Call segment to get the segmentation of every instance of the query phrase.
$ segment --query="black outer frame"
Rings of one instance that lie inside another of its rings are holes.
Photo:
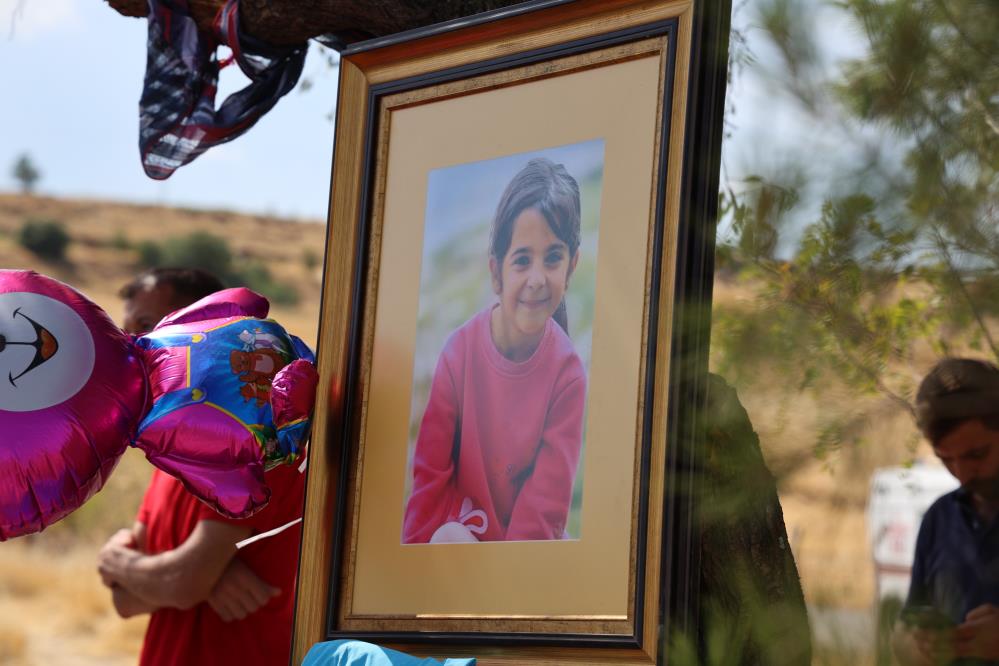
[[[707,374],[715,232],[731,0],[700,1],[695,5],[681,186],[668,411],[669,422],[662,537],[663,574],[658,603],[658,663],[667,662],[669,633],[678,631],[690,636],[699,635],[699,574],[700,542],[695,499],[699,484],[695,453],[700,449],[704,403],[702,390]],[[676,45],[676,18],[554,46],[372,86],[369,91],[364,154],[362,199],[352,299],[349,348],[353,351],[349,361],[344,413],[351,416],[357,396],[360,343],[364,308],[364,279],[368,269],[368,224],[373,203],[370,189],[375,176],[374,152],[378,135],[379,97],[661,35],[669,36],[658,177],[649,322],[657,321],[666,187]],[[642,649],[645,594],[635,593],[635,635],[545,634],[446,632],[347,632],[334,630],[343,556],[347,478],[357,420],[348,416],[341,443],[341,479],[338,485],[325,639],[350,638],[379,643]],[[344,57],[570,3],[574,0],[531,0],[510,7],[355,44],[342,52]],[[644,586],[652,409],[647,410],[642,427],[639,526],[636,560],[638,591]],[[646,377],[653,376],[658,343],[656,329],[649,326]],[[653,386],[646,381],[646,405],[652,405]]]
[[[728,53],[732,10],[730,0],[698,2],[694,12],[685,144],[683,159],[675,293],[673,346],[668,413],[669,424],[668,471],[664,512],[667,527],[662,534],[666,574],[660,601],[659,662],[663,663],[671,640],[679,634],[694,639],[702,659],[705,653],[700,598],[701,529],[697,511],[702,476],[698,459],[704,443],[705,389],[707,383],[720,171],[726,91],[728,80]]]

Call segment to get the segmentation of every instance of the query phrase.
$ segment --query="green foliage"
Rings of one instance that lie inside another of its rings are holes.
[[[120,229],[115,231],[110,240],[110,246],[115,249],[120,250],[127,250],[132,248],[132,244],[127,234]]]
[[[877,602],[876,611],[876,623],[875,627],[876,635],[876,666],[892,666],[895,662],[892,657],[891,638],[893,628],[903,605],[903,600],[896,596],[889,596]]]
[[[152,268],[164,265],[163,254],[163,250],[160,244],[154,241],[147,240],[139,243],[136,248],[138,255],[138,262],[141,267],[146,268]]]
[[[310,248],[306,248],[303,250],[302,259],[303,265],[309,273],[317,268],[321,261],[320,255]]]
[[[55,261],[62,261],[65,257],[65,251],[71,240],[70,236],[63,225],[59,221],[39,219],[31,219],[24,223],[19,232],[18,240],[21,245],[39,257],[45,259]]]
[[[793,618],[794,611],[777,604],[766,604],[755,591],[754,577],[743,569],[731,576],[731,586],[739,589],[745,605],[737,615],[710,599],[704,601],[702,610],[701,647],[688,633],[674,632],[670,638],[668,648],[668,663],[680,666],[740,666],[747,664],[797,665],[803,663],[802,652],[807,653],[808,637],[788,635],[788,627],[799,624],[798,618]]]
[[[225,282],[232,272],[232,256],[227,243],[224,239],[206,232],[193,232],[185,236],[168,238],[162,244],[162,265],[202,269],[213,273]]]
[[[843,0],[835,4],[863,31],[867,53],[832,72],[820,66],[823,60],[806,4],[800,0],[759,0],[756,21],[779,57],[779,71],[770,73],[778,90],[811,116],[817,128],[830,128],[855,143],[848,148],[871,159],[853,160],[852,173],[837,174],[837,183],[818,182],[796,164],[816,163],[825,156],[791,155],[769,175],[754,175],[722,192],[722,211],[731,233],[719,240],[721,266],[754,286],[756,301],[715,308],[712,334],[717,370],[743,386],[775,374],[783,378],[785,392],[826,390],[832,376],[854,391],[887,396],[902,409],[911,409],[913,384],[910,372],[917,350],[929,348],[940,354],[977,350],[985,357],[999,358],[992,331],[999,312],[999,102],[999,60],[995,59],[994,37],[999,29],[999,13],[990,0]],[[858,415],[828,414],[814,445],[819,456],[856,440]],[[805,205],[818,197],[823,203],[817,216]]]
[[[243,264],[241,268],[234,272],[230,277],[233,284],[245,286],[268,297],[273,303],[284,305],[294,305],[299,302],[300,296],[297,290],[291,285],[277,281],[272,276],[268,268],[260,262],[251,261]]]
[[[796,190],[771,183],[767,183],[758,177],[750,176],[745,182],[753,187],[740,198],[733,195],[723,198],[724,213],[731,217],[733,230],[737,238],[737,248],[733,248],[741,259],[753,261],[769,260],[775,257],[781,229],[786,221],[786,213],[793,208],[798,199]],[[734,258],[735,254],[730,254],[729,259]]]
[[[274,279],[269,270],[263,263],[255,260],[235,260],[225,239],[206,232],[194,232],[185,236],[167,238],[161,243],[146,240],[137,245],[140,265],[147,268],[165,266],[202,269],[216,275],[227,287],[245,286],[262,294],[275,303],[283,305],[293,305],[299,302],[300,295],[294,286]]]
[[[11,170],[12,175],[21,185],[22,192],[30,194],[34,190],[34,186],[41,177],[41,173],[35,165],[28,154],[21,154],[16,160]]]

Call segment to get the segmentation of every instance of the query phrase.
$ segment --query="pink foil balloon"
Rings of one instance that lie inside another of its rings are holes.
[[[264,469],[295,460],[308,429],[308,419],[315,393],[315,370],[310,349],[267,316],[268,301],[246,289],[230,289],[215,293],[165,318],[152,331],[136,340],[149,376],[153,405],[137,428],[136,444],[154,465],[183,481],[185,488],[227,516],[246,516],[265,504],[270,494],[264,479]]]
[[[151,333],[134,339],[120,331],[100,308],[66,285],[32,272],[0,270],[0,540],[37,531],[72,512],[102,487],[129,442],[143,450],[152,464],[180,479],[190,492],[229,517],[246,517],[263,506],[270,498],[263,470],[298,459],[307,434],[317,378],[311,350],[269,318],[267,300],[246,289],[226,289],[168,316]]]
[[[0,270],[0,539],[38,531],[72,512],[102,487],[129,443],[129,435],[144,412],[147,395],[145,375],[129,338],[98,307],[71,287],[32,272]]]

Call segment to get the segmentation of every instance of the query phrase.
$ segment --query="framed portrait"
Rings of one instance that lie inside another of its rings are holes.
[[[721,114],[724,95],[728,6],[719,2],[642,0],[544,0],[357,45],[342,53],[319,349],[320,389],[311,445],[292,661],[298,664],[315,641],[353,637],[427,656],[477,656],[481,663],[666,663],[669,632],[690,630],[697,618],[695,477],[685,455],[696,447],[697,385],[705,376]]]

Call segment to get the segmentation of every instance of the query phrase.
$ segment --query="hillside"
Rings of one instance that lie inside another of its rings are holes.
[[[242,262],[258,262],[266,266],[275,280],[293,285],[300,298],[296,307],[274,306],[272,314],[290,330],[311,344],[315,343],[320,292],[322,249],[325,243],[325,225],[314,221],[294,221],[220,211],[203,211],[97,201],[0,194],[0,267],[36,270],[71,284],[100,305],[118,322],[122,317],[121,303],[116,291],[138,271],[138,246],[145,241],[161,242],[169,238],[185,236],[193,232],[206,232],[224,239],[230,248],[236,267]],[[64,225],[71,238],[65,263],[44,262],[18,244],[17,237],[22,224],[31,219],[57,221]]]

